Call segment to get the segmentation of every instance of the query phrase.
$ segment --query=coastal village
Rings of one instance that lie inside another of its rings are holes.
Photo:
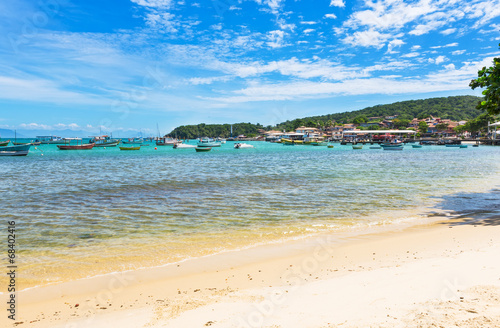
[[[389,130],[397,129],[393,121],[399,116],[393,115],[394,116],[376,117],[369,117],[369,122],[357,124],[352,123],[348,124],[337,124],[334,122],[329,126],[323,129],[303,126],[296,128],[295,133],[273,130],[268,131],[262,130],[258,132],[264,135],[267,141],[278,139],[284,136],[317,135],[335,141],[339,141],[346,138],[353,137],[363,138],[368,132],[364,134],[363,131],[368,130],[380,130],[379,133],[383,134],[384,130]],[[423,121],[427,127],[426,131],[420,135],[423,137],[453,138],[462,137],[467,138],[471,137],[471,132],[467,131],[458,133],[455,128],[459,126],[464,126],[468,121],[454,121],[431,116],[424,119],[420,119],[415,118],[411,120],[407,127],[400,130],[410,130],[419,131],[419,127]]]

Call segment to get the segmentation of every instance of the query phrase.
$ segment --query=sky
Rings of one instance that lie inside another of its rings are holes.
[[[500,56],[500,0],[429,0],[411,1],[389,0],[196,0],[124,0],[116,1],[22,0],[12,1],[0,0],[0,129],[44,131],[55,135],[60,130],[112,133],[116,136],[153,135],[164,134],[181,125],[204,123],[231,123],[246,122],[272,125],[296,118],[356,110],[371,106],[407,100],[460,95],[481,95],[481,90],[471,90],[468,85],[482,66],[491,66],[493,58]]]

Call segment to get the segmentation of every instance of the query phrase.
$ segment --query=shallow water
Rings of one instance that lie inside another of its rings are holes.
[[[116,271],[161,265],[199,256],[319,233],[352,230],[362,231],[370,226],[422,220],[429,211],[463,211],[471,205],[458,198],[449,205],[453,195],[463,193],[484,194],[482,206],[487,207],[492,202],[487,191],[499,185],[500,147],[482,147],[465,149],[428,146],[416,150],[407,145],[403,151],[372,150],[367,145],[361,150],[335,144],[335,148],[304,146],[290,146],[254,141],[255,149],[233,149],[233,143],[228,143],[207,153],[197,153],[192,149],[177,150],[167,146],[155,148],[154,143],[137,151],[121,151],[116,147],[77,151],[60,151],[53,145],[42,145],[32,149],[27,157],[0,157],[0,167],[3,210],[1,215],[6,229],[8,220],[16,220],[19,275],[21,288],[75,279]],[[448,205],[439,207],[446,200]]]

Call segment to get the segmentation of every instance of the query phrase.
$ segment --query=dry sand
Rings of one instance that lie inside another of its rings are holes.
[[[376,232],[360,236],[322,236],[296,241],[221,254],[158,268],[119,273],[18,292],[17,318],[14,324],[5,313],[0,319],[0,326],[35,327],[256,327],[454,327],[500,327],[500,216],[494,216],[482,221],[454,220],[418,226],[390,232]],[[1,296],[3,305],[6,294]]]

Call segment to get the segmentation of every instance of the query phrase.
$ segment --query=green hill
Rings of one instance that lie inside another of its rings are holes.
[[[275,126],[269,126],[265,127],[266,131],[271,129],[291,131],[300,126],[307,126],[311,127],[324,126],[334,122],[343,124],[357,122],[369,122],[370,118],[379,117],[379,120],[386,116],[398,115],[398,119],[403,120],[410,120],[414,118],[422,119],[430,116],[439,117],[443,119],[450,119],[454,121],[467,120],[472,120],[484,112],[475,108],[482,98],[473,96],[454,96],[452,97],[446,97],[404,101],[390,104],[374,106],[355,111],[331,114],[319,116],[306,117],[280,123]],[[196,125],[188,125],[175,128],[168,136],[183,138],[195,138],[204,136],[215,137],[229,137],[231,134],[231,124],[200,124]],[[242,134],[248,136],[252,136],[258,134],[258,130],[265,128],[261,124],[241,123],[233,124],[233,137]]]
[[[364,121],[368,121],[372,117],[383,117],[387,116],[398,115],[398,119],[410,120],[414,118],[424,119],[430,116],[454,120],[452,121],[469,120],[475,118],[484,112],[475,108],[481,98],[473,96],[454,96],[452,97],[445,97],[406,101],[383,105],[379,105],[355,111],[308,117],[285,122],[278,124],[276,128],[280,131],[284,129],[288,131],[292,130],[300,126],[306,126],[315,127],[319,125],[323,126],[329,121],[345,124],[354,122],[356,118],[363,118]]]

